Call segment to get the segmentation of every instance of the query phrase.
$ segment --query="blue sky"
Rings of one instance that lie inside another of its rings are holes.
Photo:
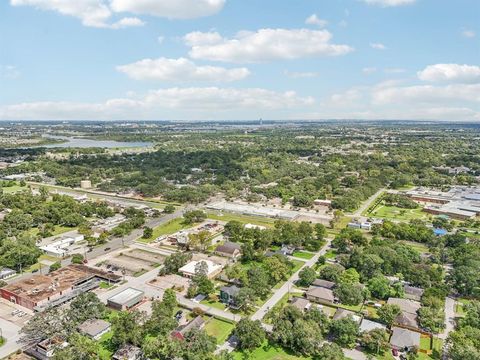
[[[3,0],[0,4],[0,119],[117,119],[122,120],[169,119],[303,119],[416,119],[480,121],[480,0],[160,0]]]

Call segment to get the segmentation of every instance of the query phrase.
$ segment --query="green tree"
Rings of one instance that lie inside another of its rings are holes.
[[[299,276],[299,284],[303,286],[309,286],[315,281],[317,276],[316,271],[309,267],[305,267],[300,271]]]
[[[50,265],[49,270],[49,272],[52,272],[57,270],[61,268],[61,263],[62,262],[58,261]]]
[[[238,340],[238,347],[243,350],[252,350],[260,346],[264,342],[265,338],[265,331],[262,326],[261,322],[258,320],[254,321],[247,318],[242,318],[237,324],[234,330],[234,334]]]
[[[142,238],[147,239],[152,237],[153,235],[153,229],[149,227],[145,227],[143,231],[143,233]]]
[[[361,345],[371,352],[378,354],[382,354],[390,348],[389,339],[389,334],[385,330],[381,329],[374,329],[370,331],[362,333],[360,341]]]
[[[367,288],[368,288],[372,296],[378,299],[385,299],[389,297],[391,292],[390,283],[389,281],[386,277],[382,275],[378,275],[369,280],[367,284]]]
[[[138,346],[141,346],[145,336],[144,330],[141,324],[145,323],[145,315],[138,311],[125,312],[121,311],[112,321],[112,332],[113,334],[111,340],[112,344],[116,347],[120,347],[126,344],[130,344]]]
[[[91,292],[87,292],[81,294],[74,299],[70,304],[68,312],[69,319],[77,325],[89,319],[100,319],[104,316],[106,308],[104,304],[100,300],[96,294]]]
[[[168,204],[164,207],[163,212],[167,214],[171,214],[175,212],[176,209],[174,205]]]
[[[344,355],[342,348],[338,345],[334,343],[325,342],[315,353],[314,359],[317,360],[345,360],[346,358]]]
[[[347,317],[337,320],[332,321],[330,328],[330,332],[334,339],[339,345],[351,348],[355,345],[356,340],[359,333],[359,326],[358,322],[354,320],[351,316],[347,316]]]
[[[387,325],[390,326],[393,324],[397,316],[400,315],[401,311],[400,307],[397,305],[393,304],[386,304],[377,310],[377,313],[381,321]]]
[[[354,285],[346,283],[340,283],[334,290],[335,295],[336,295],[341,303],[347,305],[351,305],[353,306],[358,305],[363,302],[365,298],[364,294],[364,290],[362,288],[359,284]]]
[[[74,264],[82,264],[84,260],[84,256],[81,254],[73,254],[71,257],[71,262]]]
[[[95,360],[99,359],[99,351],[100,353],[99,345],[97,342],[89,338],[78,333],[74,333],[68,340],[69,346],[63,349],[57,349],[54,354],[53,360],[62,360],[66,359],[77,360]]]

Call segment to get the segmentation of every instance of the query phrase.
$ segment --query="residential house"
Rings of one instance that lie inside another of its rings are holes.
[[[316,279],[311,285],[313,286],[320,287],[332,290],[336,285],[336,283],[334,282],[329,281],[321,279]]]
[[[406,298],[411,300],[420,301],[424,291],[422,288],[415,287],[408,285],[404,285],[404,289],[405,297]]]
[[[306,298],[311,301],[318,303],[327,304],[333,304],[334,300],[334,295],[332,290],[320,287],[312,286],[310,286],[310,287],[306,293]]]
[[[369,331],[377,329],[386,330],[386,326],[377,322],[369,320],[364,318],[365,319],[362,319],[360,326],[360,332],[369,332]]]
[[[346,317],[351,316],[355,321],[359,323],[361,321],[361,317],[356,314],[355,312],[341,308],[337,308],[337,309],[333,317],[333,320],[339,320]]]
[[[205,323],[205,322],[201,316],[197,316],[196,318],[191,321],[186,325],[180,327],[173,331],[171,335],[176,338],[183,341],[185,339],[185,335],[190,331],[196,329],[200,329],[204,327]]]
[[[419,309],[420,309],[421,305],[419,302],[413,300],[398,298],[389,298],[387,302],[388,304],[393,305],[398,305],[400,308],[402,312],[404,312],[412,314],[416,314]]]
[[[398,327],[392,327],[392,335],[390,339],[391,347],[400,351],[407,351],[413,348],[420,348],[420,340],[421,334],[410,330]]]
[[[128,344],[123,346],[115,352],[113,356],[112,355],[112,360],[139,360],[143,359],[143,353],[141,349],[135,346]]]
[[[223,303],[228,305],[233,308],[237,308],[236,304],[235,299],[238,294],[240,290],[240,288],[234,285],[230,286],[225,286],[220,289],[220,301]]]
[[[91,319],[87,320],[77,327],[80,332],[91,338],[91,339],[98,340],[105,334],[109,331],[111,327],[110,323],[101,319]]]
[[[222,256],[228,257],[234,259],[236,259],[241,256],[241,245],[233,242],[228,242],[228,241],[223,244],[216,247],[215,252],[217,255]]]
[[[290,302],[292,306],[296,307],[298,309],[303,312],[311,308],[312,305],[309,300],[305,299],[306,298],[294,297]]]

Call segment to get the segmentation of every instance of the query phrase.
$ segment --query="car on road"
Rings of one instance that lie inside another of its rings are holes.
[[[104,251],[108,251],[112,249],[110,247],[106,247],[104,250]]]

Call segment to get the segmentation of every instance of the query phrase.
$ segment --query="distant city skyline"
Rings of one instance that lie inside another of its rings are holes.
[[[435,0],[332,0],[328,1],[284,0],[7,0],[0,2],[0,120],[258,120],[333,119],[386,120],[431,120],[480,121],[480,2],[476,0],[439,1]]]

